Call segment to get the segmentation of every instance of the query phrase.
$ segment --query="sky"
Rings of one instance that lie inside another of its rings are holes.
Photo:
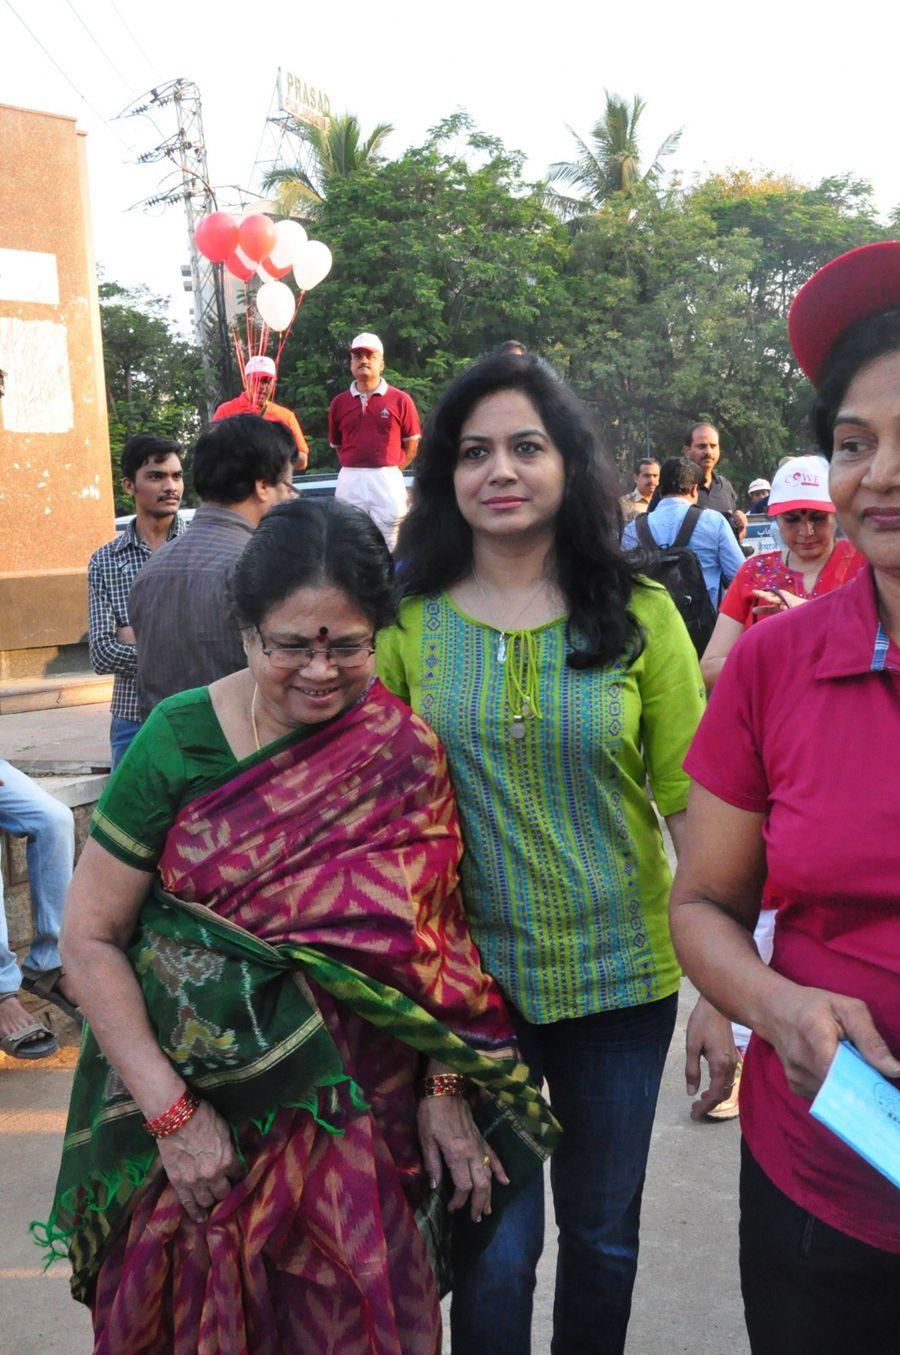
[[[887,213],[900,203],[896,59],[890,8],[880,0],[861,0],[843,11],[840,31],[827,20],[827,7],[804,0],[758,0],[753,4],[638,1],[616,7],[559,0],[546,4],[462,0],[430,7],[419,0],[361,6],[163,0],[0,0],[0,102],[74,116],[87,135],[96,256],[106,278],[130,286],[141,283],[170,298],[173,318],[187,326],[190,302],[181,287],[180,266],[189,259],[186,226],[180,206],[141,212],[132,206],[157,192],[166,166],[136,164],[137,157],[175,130],[171,109],[146,117],[117,118],[153,86],[184,77],[199,86],[212,185],[257,188],[252,177],[280,65],[328,94],[333,112],[355,112],[365,130],[386,121],[396,129],[383,148],[389,156],[421,141],[428,128],[461,107],[484,129],[525,153],[528,175],[541,178],[551,162],[575,155],[567,124],[586,137],[604,107],[604,89],[647,100],[642,129],[647,163],[667,133],[683,127],[681,145],[668,164],[685,179],[732,167],[768,168],[809,183],[844,171],[872,181],[879,210]]]

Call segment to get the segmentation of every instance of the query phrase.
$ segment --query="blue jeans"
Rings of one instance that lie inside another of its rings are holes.
[[[653,1003],[540,1026],[530,1024],[514,1014],[521,1050],[536,1082],[546,1078],[552,1106],[565,1131],[550,1163],[551,1184],[559,1237],[551,1355],[620,1355],[624,1348],[637,1263],[641,1198],[660,1081],[676,1018],[677,994]],[[452,1355],[530,1355],[533,1289],[544,1235],[543,1175],[537,1172],[507,1207],[498,1231],[485,1251],[455,1277],[451,1309]]]
[[[130,720],[117,716],[112,716],[110,726],[111,770],[115,771],[125,752],[141,727],[140,722]]]
[[[65,899],[74,864],[74,822],[71,810],[50,795],[35,782],[5,761],[0,761],[0,829],[28,838],[26,850],[32,907],[34,937],[23,965],[32,975],[60,966],[58,940]],[[2,887],[0,879],[0,994],[19,991],[22,975],[14,953],[10,950]]]

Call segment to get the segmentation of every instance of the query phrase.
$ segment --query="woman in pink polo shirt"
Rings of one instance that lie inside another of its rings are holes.
[[[783,548],[749,557],[739,569],[721,601],[716,624],[700,663],[707,691],[713,687],[729,655],[745,629],[764,618],[801,605],[840,586],[867,564],[865,558],[848,539],[836,540],[837,520],[828,485],[828,462],[821,454],[790,458],[775,472],[769,494],[768,515],[776,518]],[[742,1062],[748,1047],[751,1032],[744,1024],[732,1023],[737,1059],[732,1091],[724,1101],[704,1112],[706,1119],[725,1120],[738,1116]],[[777,901],[768,890],[764,893],[754,939],[760,953],[767,961],[772,955]]]
[[[831,461],[829,488],[843,529],[868,563],[847,585],[741,636],[723,669],[685,765],[693,781],[686,841],[672,893],[672,932],[684,968],[715,1008],[753,1028],[742,1085],[741,1272],[747,1326],[754,1355],[825,1355],[896,1350],[900,1339],[900,1190],[809,1115],[809,1108],[840,1042],[848,1038],[885,1077],[900,1078],[900,760],[893,754],[900,732],[900,241],[856,249],[820,270],[798,293],[788,324],[796,357],[817,390],[813,417],[818,445]],[[765,876],[781,905],[771,967],[762,963],[751,937]],[[706,1103],[726,1095],[725,1076],[713,1072]]]

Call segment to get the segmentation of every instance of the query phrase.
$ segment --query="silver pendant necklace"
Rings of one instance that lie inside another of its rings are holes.
[[[490,622],[498,632],[497,657],[499,664],[505,665],[508,651],[507,642],[508,635],[514,628],[516,622],[547,586],[548,580],[542,580],[536,589],[526,600],[506,626],[501,626],[497,620],[496,615],[477,573],[473,569],[472,576],[484,603],[490,615]]]

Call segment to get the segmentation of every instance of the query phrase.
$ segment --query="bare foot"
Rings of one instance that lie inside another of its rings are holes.
[[[33,1022],[34,1018],[24,1007],[15,996],[0,1002],[0,1038],[4,1038],[25,1028]]]

